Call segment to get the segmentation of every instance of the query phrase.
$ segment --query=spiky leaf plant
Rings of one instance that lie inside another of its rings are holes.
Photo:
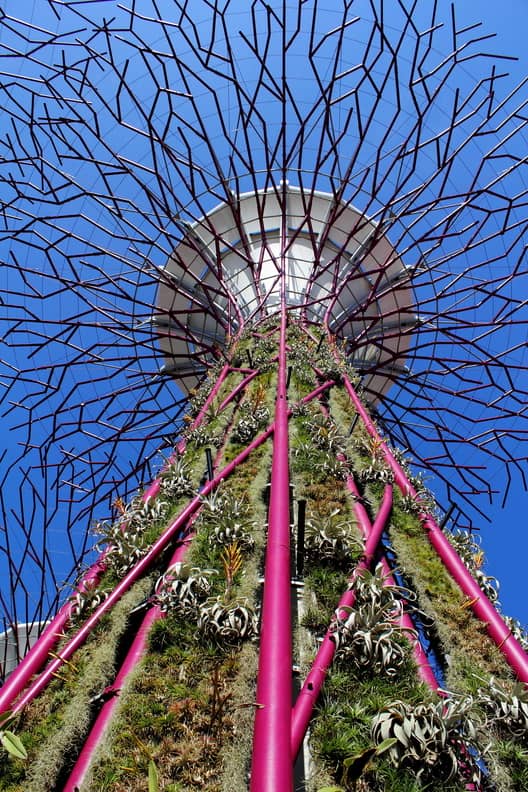
[[[260,429],[265,428],[269,423],[271,416],[269,409],[266,405],[256,405],[251,402],[244,402],[241,406],[239,412],[240,416],[233,430],[231,437],[232,441],[242,444],[246,443],[252,440]]]
[[[319,449],[337,454],[344,451],[346,444],[345,438],[334,423],[326,417],[324,413],[320,412],[312,413],[310,420],[307,423],[306,428],[310,435],[313,444]]]
[[[484,561],[484,553],[480,546],[480,540],[471,533],[464,531],[458,531],[447,534],[449,540],[480,587],[492,603],[497,603],[499,592],[499,584],[496,578],[485,574],[482,569]]]
[[[219,488],[215,493],[204,499],[204,502],[198,525],[203,525],[211,529],[209,540],[212,544],[217,543],[224,545],[229,545],[236,542],[240,548],[248,550],[252,548],[254,544],[253,533],[255,524],[251,517],[250,510],[247,503],[242,499],[236,498],[230,491]]]
[[[365,570],[358,575],[352,586],[356,593],[355,607],[342,607],[337,609],[332,627],[332,637],[336,645],[336,656],[353,663],[357,668],[367,669],[372,673],[384,673],[389,676],[394,676],[403,665],[407,655],[400,639],[403,633],[412,638],[416,637],[416,632],[397,626],[404,606],[400,595],[406,590],[394,585],[389,585],[384,577],[382,568],[379,564],[373,574]]]
[[[510,692],[503,689],[491,678],[488,689],[479,689],[479,702],[493,722],[495,726],[516,738],[525,740],[528,736],[528,693],[522,684],[517,683]]]
[[[306,522],[305,535],[305,552],[308,558],[312,558],[317,561],[346,562],[350,563],[351,558],[361,552],[361,546],[357,537],[352,534],[350,523],[341,518],[341,509],[336,509],[328,514],[322,513],[313,513]]]
[[[414,771],[418,780],[425,783],[432,780],[448,782],[462,774],[466,781],[479,784],[479,790],[482,782],[473,741],[476,735],[476,726],[469,714],[475,702],[470,698],[449,698],[443,700],[415,705],[396,700],[376,715],[372,722],[371,734],[375,745],[381,745],[388,739],[395,739],[385,755],[396,768],[408,768]]]
[[[378,481],[386,484],[394,482],[394,473],[386,466],[384,462],[380,460],[377,460],[365,468],[357,472],[357,476],[360,481],[364,483]]]
[[[170,463],[161,474],[160,479],[160,490],[163,496],[171,500],[193,494],[194,490],[191,477],[191,472],[188,463],[181,457],[177,456],[170,461]]]
[[[394,605],[384,607],[362,604],[358,608],[344,607],[337,609],[332,628],[332,637],[336,645],[336,656],[352,663],[357,667],[365,669],[372,673],[384,673],[389,676],[394,676],[405,661],[406,655],[404,648],[398,639],[404,632],[403,628],[397,627],[396,622],[402,606]],[[406,629],[413,637],[417,634]]]
[[[106,521],[98,522],[95,527],[94,532],[101,537],[94,548],[100,552],[105,551],[105,563],[119,576],[124,576],[128,571],[148,550],[149,542],[145,535],[154,525],[159,524],[166,518],[169,511],[169,505],[165,500],[151,498],[144,502],[140,497],[136,497],[125,507],[120,508],[120,516],[112,523]]]
[[[168,568],[168,571],[156,582],[154,599],[162,611],[170,610],[185,615],[196,615],[200,604],[206,599],[211,590],[211,577],[217,573],[213,570],[202,570],[194,568],[183,562],[179,562]]]
[[[198,622],[198,630],[203,639],[209,639],[215,644],[223,648],[233,647],[256,636],[258,632],[258,618],[246,599],[231,600],[227,601],[222,597],[208,599],[200,608]]]

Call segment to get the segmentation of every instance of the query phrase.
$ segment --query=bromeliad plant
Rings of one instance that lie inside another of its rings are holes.
[[[390,677],[396,676],[397,671],[405,664],[406,652],[401,638],[404,633],[410,638],[416,638],[415,631],[397,625],[404,606],[401,597],[404,591],[401,587],[390,585],[384,580],[382,568],[379,564],[373,574],[365,570],[357,576],[352,586],[357,598],[353,607],[348,606],[337,608],[331,630],[333,639],[336,645],[336,657],[352,663],[356,668],[367,670],[373,674],[383,673]],[[406,596],[410,597],[410,592],[405,591]]]
[[[221,435],[211,430],[207,424],[200,424],[199,426],[186,429],[184,432],[184,436],[187,442],[192,443],[197,447],[202,447],[209,446],[217,448],[221,447],[222,439]]]
[[[221,559],[226,580],[226,588],[224,594],[207,600],[200,609],[198,619],[198,630],[203,638],[211,640],[215,644],[223,648],[233,647],[256,636],[258,632],[258,619],[253,609],[246,598],[233,598],[232,593],[235,578],[242,568],[243,560],[239,545],[235,542],[223,549]]]
[[[383,745],[388,738],[394,741],[387,751],[386,756],[395,767],[412,769],[419,781],[425,784],[432,781],[447,782],[461,776],[468,782],[475,784],[477,789],[482,789],[482,774],[476,758],[478,754],[474,745],[477,729],[471,715],[474,702],[471,697],[461,698],[449,697],[440,701],[415,705],[399,701],[393,702],[374,717],[371,730],[372,738],[376,745]]]
[[[252,533],[256,526],[251,516],[250,509],[246,501],[237,498],[228,490],[219,487],[213,494],[204,499],[203,506],[197,525],[205,527],[209,532],[209,540],[211,544],[229,545],[235,542],[244,550],[251,550],[254,544]]]
[[[479,703],[484,709],[495,726],[500,730],[518,739],[526,739],[528,735],[528,693],[523,685],[516,683],[510,693],[499,686],[492,677],[488,689],[479,689]]]
[[[170,464],[166,468],[161,474],[160,479],[160,491],[163,496],[170,500],[191,495],[195,492],[192,482],[191,470],[186,460],[179,456],[171,460]]]
[[[499,589],[499,583],[495,577],[486,575],[482,569],[485,558],[478,540],[473,534],[463,531],[457,531],[452,533],[447,533],[447,537],[480,587],[492,603],[498,603]]]
[[[182,562],[178,562],[169,568],[165,574],[157,581],[153,598],[163,612],[170,611],[187,616],[196,617],[201,603],[209,596],[212,587],[211,578],[218,573],[214,570],[201,570]]]
[[[335,455],[339,453],[343,453],[346,443],[345,439],[335,424],[321,412],[313,412],[306,426],[308,432],[314,445],[318,448],[324,451],[331,452]]]
[[[512,617],[503,615],[503,618],[511,633],[519,642],[525,651],[528,652],[528,634],[524,626],[516,619]]]
[[[356,557],[361,551],[361,543],[356,535],[352,533],[350,524],[345,520],[341,518],[341,509],[336,509],[328,514],[323,511],[322,513],[314,512],[306,522],[305,535],[305,553],[308,559],[316,561],[334,562],[338,564],[344,563],[350,565],[352,558]]]
[[[271,419],[271,414],[269,409],[265,404],[259,403],[253,398],[251,401],[245,402],[239,407],[239,418],[234,428],[231,436],[231,440],[237,443],[243,444],[251,441],[259,431],[267,426]]]
[[[245,598],[227,600],[224,596],[207,600],[200,609],[198,620],[198,630],[203,638],[211,640],[215,644],[223,648],[229,648],[239,645],[242,641],[254,638],[258,633],[258,619],[253,609]]]
[[[357,479],[363,483],[372,482],[380,482],[385,484],[394,482],[394,475],[391,469],[381,460],[377,460],[361,470],[357,471]]]
[[[132,500],[128,506],[122,508],[119,518],[112,523],[105,521],[96,524],[95,531],[101,538],[97,543],[95,549],[101,552],[105,549],[105,563],[119,576],[123,576],[147,553],[149,546],[149,540],[145,535],[152,527],[166,519],[169,511],[169,504],[165,501],[158,499],[150,499],[145,502],[138,496]]]

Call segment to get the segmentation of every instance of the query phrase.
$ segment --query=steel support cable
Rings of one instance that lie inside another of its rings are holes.
[[[468,602],[477,618],[484,624],[489,635],[505,657],[508,664],[522,682],[528,685],[528,656],[497,610],[472,576],[445,535],[431,516],[423,510],[419,516],[428,539],[452,578],[464,595],[468,598]],[[394,474],[396,484],[404,496],[412,496],[419,505],[420,500],[416,491],[402,468],[380,435],[361,402],[348,377],[344,374],[343,381],[353,404],[361,418],[366,429],[370,436],[376,438],[387,462]]]

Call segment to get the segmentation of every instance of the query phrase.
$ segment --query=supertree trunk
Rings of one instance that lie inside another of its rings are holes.
[[[507,687],[510,665],[525,683],[528,678],[528,658],[471,574],[471,548],[453,582],[434,551],[451,545],[427,511],[435,506],[415,485],[375,426],[352,383],[358,380],[326,333],[285,315],[250,328],[231,346],[227,363],[197,391],[186,434],[156,481],[129,505],[117,504],[117,521],[99,527],[106,542],[98,565],[106,570],[68,603],[55,648],[35,646],[25,662],[34,658],[31,672],[51,653],[52,658],[17,700],[16,693],[27,681],[23,666],[2,690],[2,707],[16,714],[16,733],[30,751],[28,774],[22,760],[5,759],[5,787],[84,789],[145,787],[148,774],[166,788],[179,784],[189,789],[294,789],[293,765],[311,721],[311,775],[360,778],[365,789],[397,789],[419,771],[429,788],[482,789],[508,765],[481,770],[474,754],[490,723],[473,724],[469,693],[489,676]],[[304,538],[294,517],[298,501],[306,504]],[[421,739],[395,728],[407,718]],[[300,692],[294,695],[294,671],[302,676]],[[377,713],[386,713],[387,722],[376,728]],[[384,744],[379,731],[390,733],[393,742]],[[390,706],[403,708],[393,723]],[[357,762],[347,771],[346,760],[353,755]],[[252,363],[251,369],[239,366],[244,358]]]

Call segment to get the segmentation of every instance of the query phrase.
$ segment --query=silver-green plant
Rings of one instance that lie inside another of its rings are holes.
[[[96,524],[95,532],[101,537],[95,547],[101,552],[104,544],[106,564],[114,570],[118,575],[122,576],[148,552],[148,545],[144,535],[146,531],[166,518],[169,510],[168,503],[160,499],[150,499],[144,502],[137,496],[125,507],[117,520],[112,523],[105,521]]]
[[[336,645],[336,656],[354,664],[358,669],[367,669],[374,674],[383,673],[390,677],[395,675],[405,662],[406,652],[401,639],[403,634],[415,639],[417,633],[413,630],[398,625],[403,608],[402,593],[411,594],[400,587],[388,584],[384,577],[382,568],[379,564],[373,574],[364,569],[355,580],[352,586],[356,593],[356,599],[353,607],[348,606],[337,608],[331,629],[332,637]]]
[[[315,446],[322,450],[332,452],[336,454],[344,451],[346,442],[344,437],[336,426],[322,413],[313,413],[306,426],[306,430],[308,431]]]
[[[253,533],[256,525],[251,517],[251,511],[245,500],[233,496],[229,491],[219,487],[213,494],[204,499],[198,525],[207,525],[212,528],[209,538],[211,544],[217,543],[226,546],[236,542],[241,548],[250,549],[254,546]]]
[[[528,634],[525,627],[516,619],[510,616],[502,616],[511,633],[521,645],[526,652],[528,652]]]
[[[325,454],[323,459],[316,462],[315,467],[320,476],[325,478],[330,477],[340,480],[345,480],[349,472],[349,469],[345,461],[341,457],[337,457],[332,453],[330,452]]]
[[[521,683],[516,683],[510,693],[502,688],[492,678],[487,689],[479,689],[479,703],[484,709],[496,727],[502,728],[514,737],[525,740],[528,736],[528,693]]]
[[[191,472],[188,464],[183,457],[178,456],[173,459],[162,472],[160,476],[160,491],[165,498],[174,499],[193,494],[194,490],[192,483]]]
[[[255,612],[246,599],[230,599],[221,596],[207,600],[200,608],[198,619],[198,630],[202,637],[210,640],[217,645],[224,648],[239,645],[242,641],[254,638],[258,633],[258,619]]]
[[[260,429],[264,428],[269,424],[271,417],[269,408],[265,405],[255,405],[249,402],[244,402],[241,406],[239,412],[240,416],[236,424],[233,429],[231,437],[233,441],[240,443],[246,443],[252,440]]]
[[[339,518],[341,513],[339,508],[326,515],[311,515],[306,522],[305,535],[305,552],[307,556],[318,560],[322,559],[335,562],[350,561],[352,557],[361,551],[361,544],[359,540],[352,532],[350,524],[345,520]]]
[[[364,483],[378,481],[386,484],[394,482],[394,472],[380,459],[375,459],[371,464],[357,472],[357,476],[360,481]]]
[[[484,560],[484,554],[481,548],[479,539],[469,532],[463,531],[457,531],[455,532],[446,534],[450,542],[454,547],[475,580],[491,602],[497,603],[499,594],[499,582],[495,577],[487,575],[483,572],[482,567]]]
[[[196,447],[201,447],[210,446],[218,448],[222,443],[222,439],[219,434],[215,433],[205,422],[196,427],[191,427],[185,430],[183,434],[187,442],[194,443]]]
[[[473,743],[476,737],[477,729],[472,717],[474,702],[471,697],[461,698],[450,697],[436,702],[413,704],[397,701],[393,702],[374,717],[371,729],[373,742],[378,746],[389,739],[395,740],[386,752],[387,759],[398,768],[408,768],[415,772],[418,780],[425,783],[429,781],[444,782],[451,781],[462,773],[465,780],[480,784],[480,770],[476,759],[477,753]]]
[[[211,591],[211,578],[218,573],[214,570],[202,570],[191,566],[183,562],[178,562],[169,568],[165,574],[158,580],[155,586],[153,598],[162,612],[169,611],[186,615],[196,616],[200,605],[207,598]]]
[[[96,587],[81,591],[76,591],[70,599],[72,607],[71,615],[73,619],[77,620],[96,609],[108,596],[110,592]]]
[[[336,656],[354,664],[358,669],[364,669],[376,674],[383,673],[389,676],[395,676],[404,663],[406,656],[405,650],[399,638],[405,630],[397,626],[398,609],[394,607],[388,608],[379,608],[372,604],[364,604],[357,608],[343,607],[337,610],[332,627],[332,638],[336,645]],[[414,631],[406,630],[414,636]]]

